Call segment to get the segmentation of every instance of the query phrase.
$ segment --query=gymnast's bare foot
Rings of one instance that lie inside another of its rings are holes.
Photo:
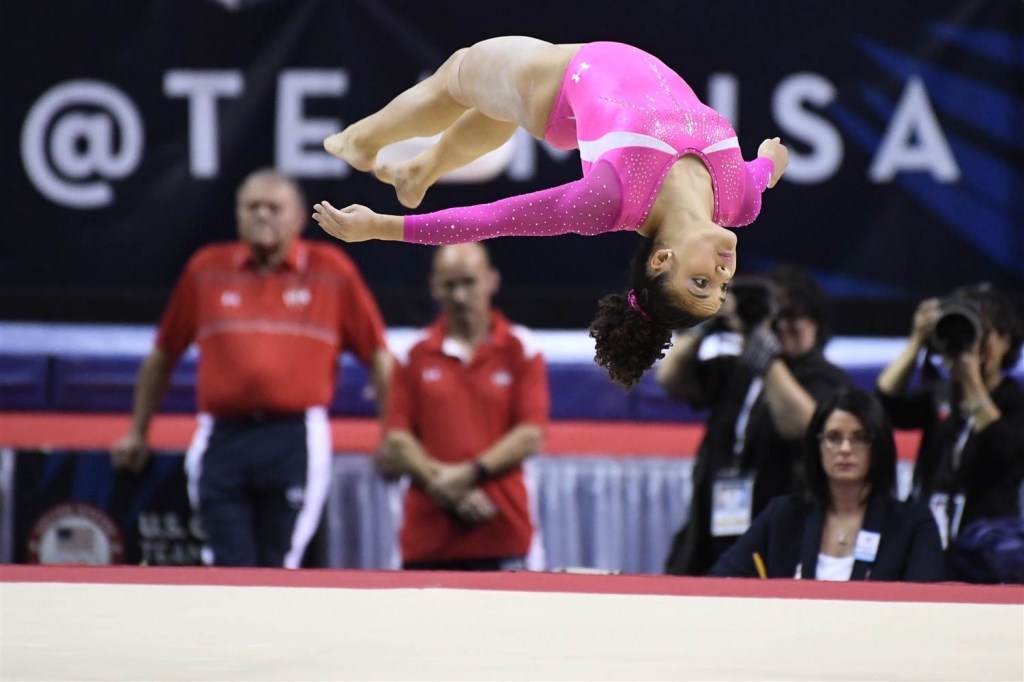
[[[370,149],[358,139],[358,133],[357,126],[353,125],[325,139],[323,145],[326,151],[347,163],[358,171],[367,172],[374,168],[378,149]]]
[[[375,176],[380,180],[395,187],[398,200],[404,206],[408,208],[417,208],[421,203],[426,191],[432,184],[428,175],[428,165],[418,157],[404,161],[387,163],[378,163],[374,169]]]

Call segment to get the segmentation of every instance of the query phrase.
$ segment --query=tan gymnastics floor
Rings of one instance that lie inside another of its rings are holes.
[[[1,566],[0,577],[0,680],[487,680],[1024,680],[1024,587],[973,587],[958,585],[833,584],[792,581],[760,581],[540,574],[466,575],[425,573]]]

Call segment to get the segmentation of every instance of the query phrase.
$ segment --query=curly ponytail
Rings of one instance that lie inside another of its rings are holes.
[[[670,290],[661,282],[662,276],[650,276],[647,265],[655,249],[655,238],[646,237],[635,255],[632,264],[633,293],[636,306],[630,304],[628,293],[608,295],[601,299],[598,311],[590,327],[590,336],[596,340],[595,362],[607,369],[611,379],[629,389],[638,383],[646,370],[664,356],[664,352],[671,344],[672,330],[690,328],[707,318],[694,315],[677,304]]]

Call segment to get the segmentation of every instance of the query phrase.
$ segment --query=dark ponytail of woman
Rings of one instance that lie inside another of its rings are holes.
[[[655,240],[647,236],[633,258],[632,273],[633,290],[625,293],[611,294],[600,300],[598,311],[590,327],[590,336],[596,340],[595,362],[607,369],[611,379],[629,389],[638,383],[645,371],[664,355],[664,351],[671,345],[672,330],[689,328],[707,318],[696,316],[681,308],[675,301],[669,289],[663,285],[662,276],[651,276],[648,271],[648,264],[655,249]]]

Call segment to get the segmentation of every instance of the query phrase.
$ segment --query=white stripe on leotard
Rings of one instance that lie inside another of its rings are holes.
[[[739,148],[738,138],[734,136],[720,141],[707,147],[702,150],[704,154],[707,154],[728,149]]]
[[[579,140],[580,159],[587,162],[593,162],[611,150],[628,147],[637,147],[650,148],[674,155],[678,152],[672,146],[657,138],[639,133],[620,131],[613,131],[596,140],[590,141]],[[739,148],[738,138],[734,136],[708,146],[702,150],[703,154],[708,154],[729,149]]]
[[[593,162],[608,152],[616,149],[628,147],[639,147],[650,148],[674,155],[676,151],[672,146],[654,137],[638,133],[619,131],[613,131],[596,140],[590,141],[579,140],[579,148],[581,159],[586,162]]]

